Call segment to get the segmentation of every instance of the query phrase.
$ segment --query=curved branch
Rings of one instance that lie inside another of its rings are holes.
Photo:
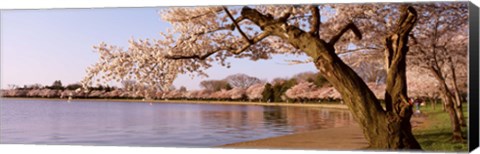
[[[360,31],[356,25],[352,22],[350,22],[350,23],[346,25],[343,29],[341,29],[339,33],[331,38],[331,40],[327,43],[330,44],[332,46],[336,44],[336,43],[343,35],[346,31],[351,30],[353,31],[355,35],[358,39],[362,39],[362,35]]]
[[[249,43],[244,45],[240,48],[237,50],[231,53],[238,54],[239,54],[247,49],[252,45],[262,40],[270,35],[270,33],[269,32],[266,32],[262,33],[251,40],[250,41]]]

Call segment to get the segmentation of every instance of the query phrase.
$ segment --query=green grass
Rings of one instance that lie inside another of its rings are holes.
[[[435,111],[429,104],[426,106],[422,106],[421,111],[427,115],[427,122],[426,126],[413,130],[414,135],[425,151],[438,151],[461,152],[468,152],[468,145],[466,140],[460,143],[456,143],[451,140],[452,137],[450,119],[448,113],[442,110],[441,104],[437,104]],[[467,102],[463,106],[463,112],[467,121],[468,121],[468,115]],[[467,136],[467,127],[462,127],[462,132],[463,136]]]

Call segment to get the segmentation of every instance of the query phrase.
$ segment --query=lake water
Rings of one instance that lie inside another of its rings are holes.
[[[131,146],[159,146],[168,147],[172,146],[189,147],[208,147],[290,134],[319,129],[347,126],[355,123],[350,113],[346,110],[338,110],[315,108],[242,105],[187,104],[163,103],[154,103],[110,102],[79,100],[73,100],[70,104],[65,100],[36,100],[0,99],[0,143],[15,144],[100,145]]]

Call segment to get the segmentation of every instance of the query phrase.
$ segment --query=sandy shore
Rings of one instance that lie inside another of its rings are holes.
[[[303,103],[276,103],[256,102],[252,102],[230,101],[214,101],[192,100],[148,100],[144,101],[136,99],[74,99],[70,101],[75,104],[75,101],[86,101],[117,102],[121,102],[144,103],[168,103],[191,104],[210,104],[233,105],[249,105],[272,106],[285,106],[308,107],[315,107],[335,109],[348,109],[347,105],[334,103],[310,104],[308,103],[301,104]],[[67,99],[53,98],[31,98],[11,97],[1,97],[1,99],[9,99],[32,100],[46,100],[63,101],[67,101]]]
[[[365,138],[361,129],[357,124],[351,126],[336,128],[321,129],[307,132],[275,137],[257,140],[228,144],[220,146],[222,148],[239,148],[262,149],[294,149],[317,150],[356,150],[367,149],[369,145]],[[413,116],[411,120],[413,130],[429,125],[426,119],[426,116]]]
[[[267,149],[301,149],[324,150],[353,150],[364,149],[368,147],[368,143],[365,139],[361,130],[358,125],[336,128],[321,129],[302,133],[269,138],[251,141],[229,144],[221,146],[219,147],[228,148],[244,148]]]

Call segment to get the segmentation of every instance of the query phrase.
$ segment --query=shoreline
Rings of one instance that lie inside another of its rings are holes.
[[[297,103],[276,103],[254,102],[231,101],[216,101],[194,100],[145,100],[145,101],[134,99],[92,99],[88,98],[84,99],[81,99],[73,99],[70,101],[74,102],[80,100],[84,101],[113,102],[121,102],[144,103],[165,103],[188,104],[203,104],[226,105],[246,105],[269,106],[280,106],[303,107],[315,107],[333,109],[340,109],[345,110],[349,108],[343,104],[311,104],[307,103],[303,104]],[[40,98],[18,97],[0,97],[0,99],[23,100],[45,100],[62,101],[66,101],[69,99],[51,98]]]
[[[298,133],[268,138],[234,143],[216,146],[220,148],[239,149],[273,149],[296,150],[359,150],[368,149],[369,145],[365,138],[364,139],[363,133],[358,124],[354,124],[356,125],[331,128],[321,129]]]
[[[369,150],[369,144],[365,138],[362,130],[358,124],[333,128],[319,129],[310,131],[291,134],[254,140],[233,143],[216,146],[220,148],[239,149],[273,149],[296,150]],[[414,116],[411,120],[413,131],[427,127],[428,127],[429,123],[425,116]]]

